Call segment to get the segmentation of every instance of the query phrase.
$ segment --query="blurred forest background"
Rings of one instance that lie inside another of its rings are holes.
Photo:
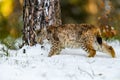
[[[61,11],[62,15],[61,15],[63,24],[64,23],[90,23],[95,25],[102,24],[107,24],[111,26],[116,30],[117,35],[116,35],[112,38],[116,39],[120,39],[120,27],[119,29],[120,23],[120,0],[110,0],[111,2],[107,4],[104,3],[104,1],[109,1],[107,0],[60,0],[61,7]],[[1,42],[6,44],[6,42],[11,42],[18,38],[20,38],[22,35],[22,30],[23,24],[22,15],[23,11],[22,13],[23,0],[0,0],[0,40]]]

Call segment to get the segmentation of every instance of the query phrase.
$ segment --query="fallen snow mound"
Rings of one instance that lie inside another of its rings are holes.
[[[41,45],[38,45],[38,44],[32,47],[26,46],[25,46],[21,49],[16,51],[12,50],[9,50],[10,56],[8,57],[4,56],[0,57],[0,80],[120,80],[120,45],[119,41],[113,41],[108,43],[111,45],[112,45],[115,50],[116,54],[117,57],[113,59],[108,55],[104,53],[98,52],[97,51],[97,55],[93,58],[89,58],[87,57],[87,53],[80,49],[68,49],[62,50],[61,54],[51,57],[47,57],[48,54],[50,49],[50,45],[48,44],[43,45],[46,47],[42,48],[41,49]],[[0,49],[2,46],[3,45],[0,45]],[[1,52],[0,52],[1,54],[3,53]]]

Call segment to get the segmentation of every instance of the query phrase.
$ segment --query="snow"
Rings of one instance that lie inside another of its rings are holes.
[[[116,58],[112,58],[108,55],[104,53],[98,52],[97,51],[97,55],[93,58],[89,58],[87,57],[87,53],[85,52],[81,49],[63,49],[60,55],[56,55],[51,57],[47,57],[48,54],[50,49],[50,45],[48,44],[44,44],[45,47],[43,48],[40,47],[42,46],[38,44],[32,47],[26,46],[25,46],[21,49],[16,51],[14,50],[9,50],[10,56],[8,57],[4,56],[0,57],[0,80],[120,80],[120,45],[119,41],[113,41],[108,43],[111,45],[112,45],[115,50],[117,56]],[[22,53],[24,49],[26,53]],[[1,49],[3,45],[0,45],[0,47]],[[0,53],[2,54],[1,51]]]

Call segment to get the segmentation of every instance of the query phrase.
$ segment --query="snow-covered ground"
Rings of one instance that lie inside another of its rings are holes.
[[[26,46],[25,45],[22,49],[15,51],[9,50],[10,55],[9,57],[5,57],[5,56],[0,57],[0,80],[120,80],[120,43],[117,41],[109,42],[109,44],[113,46],[115,50],[116,54],[117,57],[113,59],[108,55],[104,53],[98,52],[97,51],[97,55],[93,58],[89,58],[87,57],[87,53],[80,49],[68,49],[62,50],[61,54],[51,57],[47,57],[48,53],[50,49],[50,45],[46,44],[45,43],[45,47],[41,49],[41,45],[36,45],[32,47]],[[23,53],[24,49],[26,50],[25,53]],[[2,48],[2,45],[0,45],[0,48]],[[0,53],[1,54],[2,54],[1,50]]]

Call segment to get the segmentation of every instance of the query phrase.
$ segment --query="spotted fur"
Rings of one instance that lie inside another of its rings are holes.
[[[101,34],[99,28],[94,26],[95,25],[87,24],[65,24],[57,27],[55,26],[50,26],[47,30],[48,34],[47,37],[50,42],[51,42],[52,46],[50,51],[49,56],[56,55],[60,53],[62,49],[67,48],[81,48],[87,52],[89,53],[88,57],[94,57],[96,53],[96,50],[108,53],[113,57],[115,57],[115,53],[113,48],[105,43],[106,42],[102,41]]]

